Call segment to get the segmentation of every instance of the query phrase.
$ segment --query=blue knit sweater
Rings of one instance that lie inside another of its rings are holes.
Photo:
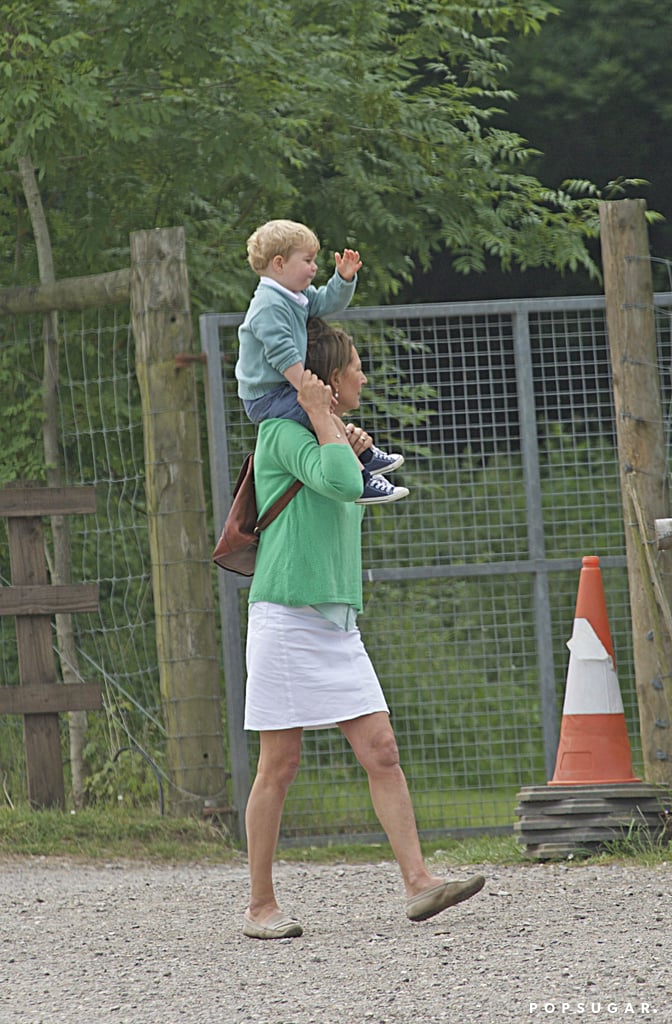
[[[328,283],[318,288],[311,285],[303,292],[309,303],[303,307],[273,287],[262,283],[258,285],[239,330],[239,354],[235,370],[240,398],[246,400],[258,399],[285,382],[284,371],[299,362],[305,365],[307,342],[306,325],[309,317],[330,315],[344,310],[354,296],[356,279],[347,283],[336,271]]]

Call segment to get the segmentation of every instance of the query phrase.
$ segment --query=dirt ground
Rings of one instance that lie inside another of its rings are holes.
[[[276,877],[284,909],[301,919],[306,932],[298,939],[266,942],[243,937],[241,925],[247,890],[246,864],[167,866],[127,863],[89,864],[23,857],[0,862],[0,1024],[440,1024],[536,1024],[565,1021],[617,1022],[644,1021],[672,1024],[672,865],[641,867],[614,865],[534,864],[505,867],[472,866],[487,875],[486,888],[473,899],[421,925],[406,921],[401,882],[395,865],[325,865],[278,863]],[[470,870],[440,870],[448,877],[464,877]]]

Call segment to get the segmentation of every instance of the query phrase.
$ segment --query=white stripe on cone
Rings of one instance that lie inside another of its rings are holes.
[[[598,714],[623,714],[624,710],[617,676],[612,658],[587,619],[577,617],[574,621],[572,638],[566,643],[570,651],[563,715]]]

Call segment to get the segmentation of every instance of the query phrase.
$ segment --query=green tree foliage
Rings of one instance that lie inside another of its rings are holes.
[[[182,222],[188,230],[192,288],[198,306],[241,306],[253,283],[244,262],[244,238],[257,223],[275,215],[305,219],[317,229],[327,250],[356,242],[367,262],[361,297],[377,301],[394,292],[416,265],[427,266],[438,247],[449,250],[460,270],[479,270],[490,253],[503,265],[591,266],[584,240],[596,229],[592,203],[544,188],[526,169],[532,152],[516,133],[495,126],[496,112],[511,99],[501,86],[508,36],[535,34],[550,9],[546,2],[433,0],[267,3],[244,0],[44,0],[37,12],[33,0],[6,0],[0,4],[0,139],[3,224],[18,210],[11,281],[36,277],[14,170],[18,156],[29,152],[37,167],[51,225],[58,276],[87,273],[119,265],[130,231]]]
[[[669,23],[669,6],[662,0],[649,0],[638,5],[619,0],[558,0],[558,16],[549,19],[541,34],[513,40],[510,52],[512,63],[507,82],[519,97],[510,114],[522,134],[533,139],[543,154],[533,164],[536,173],[551,184],[566,178],[588,178],[601,184],[615,178],[639,176],[650,183],[644,193],[650,207],[663,213],[668,223],[655,225],[650,233],[654,254],[668,258],[672,250],[672,205],[669,186],[672,155],[672,77],[665,26]]]

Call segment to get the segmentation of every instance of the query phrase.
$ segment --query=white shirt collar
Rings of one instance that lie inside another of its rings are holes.
[[[260,276],[260,283],[274,288],[298,304],[303,307],[307,306],[309,302],[308,298],[301,292],[295,292],[288,289],[273,279],[264,275]]]

